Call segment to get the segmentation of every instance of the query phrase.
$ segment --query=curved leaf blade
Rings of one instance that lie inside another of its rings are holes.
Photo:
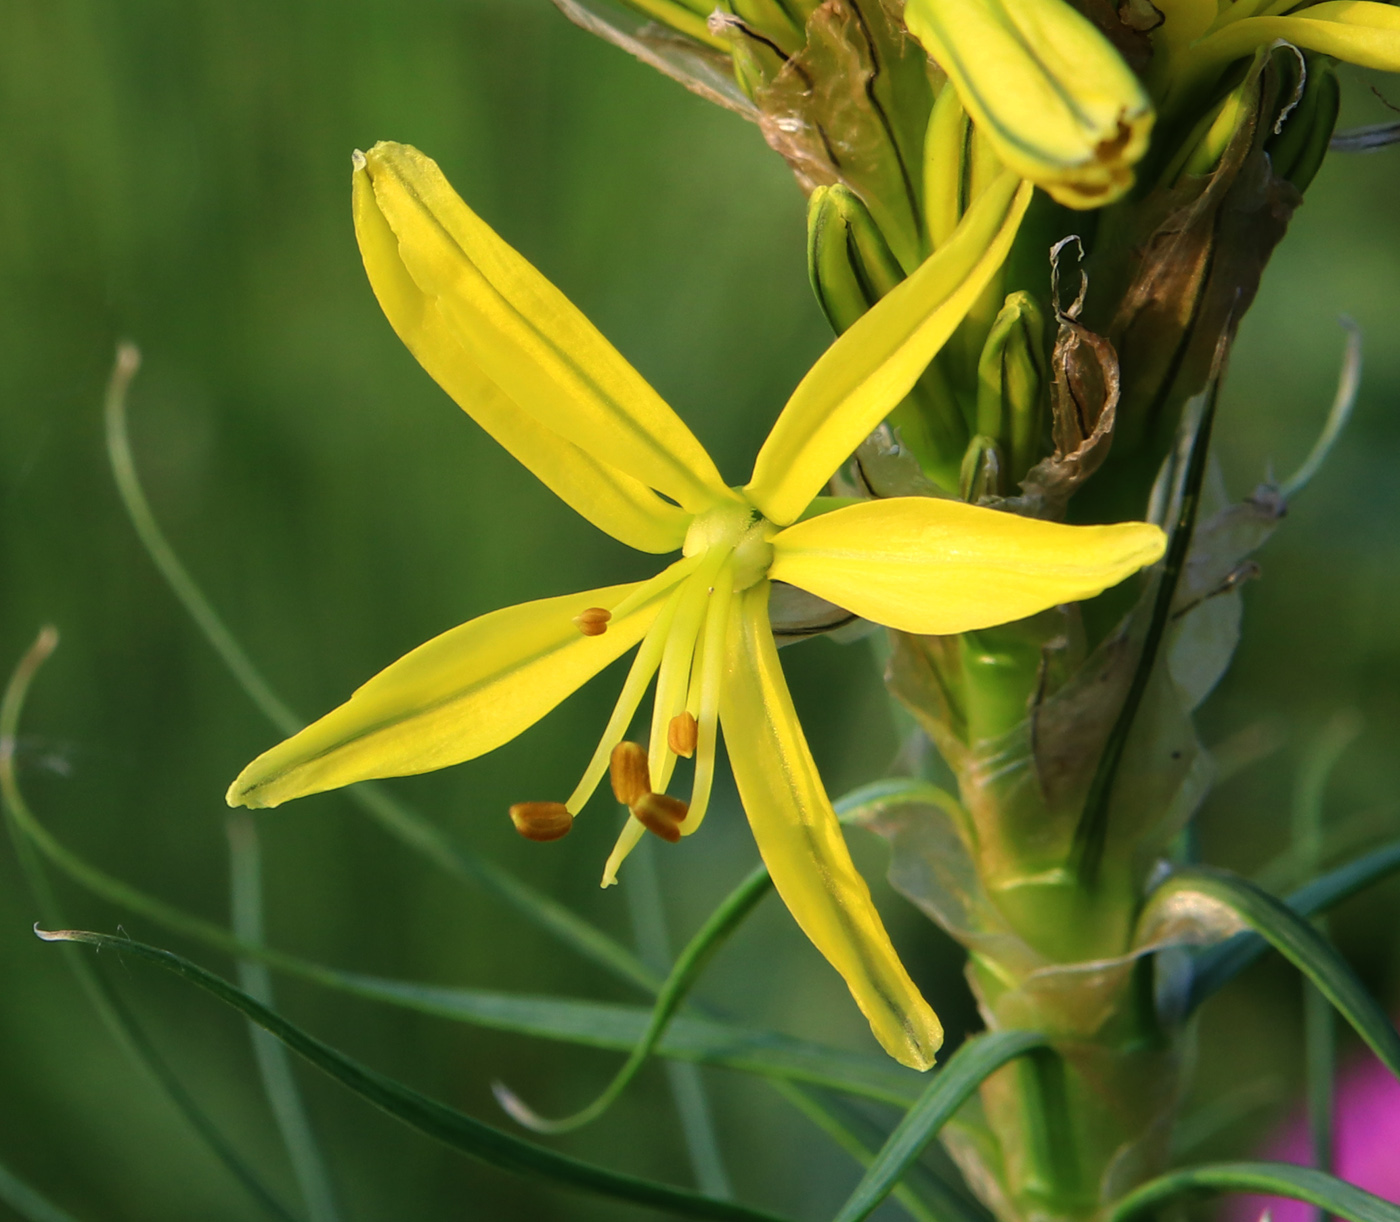
[[[109,935],[77,930],[35,931],[45,941],[82,943],[143,959],[187,980],[254,1021],[315,1066],[370,1103],[418,1131],[498,1168],[600,1195],[646,1205],[680,1216],[734,1222],[787,1222],[779,1215],[609,1170],[513,1136],[428,1097],[348,1057],[294,1025],[225,980],[171,951]]]
[[[1227,907],[1297,967],[1350,1024],[1391,1072],[1400,1078],[1400,1038],[1386,1014],[1338,952],[1311,924],[1288,906],[1247,881],[1223,871],[1194,867],[1174,873],[1152,896],[1140,926],[1139,945],[1148,940],[1155,919],[1171,899],[1194,895]]]
[[[75,1222],[74,1216],[54,1204],[0,1163],[0,1200],[25,1222]]]
[[[1262,1193],[1296,1199],[1353,1222],[1400,1222],[1400,1208],[1344,1181],[1320,1171],[1286,1164],[1242,1162],[1205,1165],[1169,1173],[1144,1185],[1118,1201],[1109,1214],[1106,1222],[1124,1222],[1157,1209],[1162,1203],[1179,1197],[1225,1192]]]
[[[854,1191],[835,1218],[835,1222],[860,1222],[877,1208],[928,1143],[988,1076],[1009,1062],[1036,1049],[1048,1046],[1048,1038],[1036,1032],[1004,1031],[975,1036],[966,1041],[947,1062],[893,1132]]]
[[[1286,905],[1301,917],[1310,917],[1324,912],[1364,889],[1400,871],[1400,839],[1370,852],[1308,883],[1286,898]],[[1194,954],[1188,1011],[1193,1009],[1256,961],[1269,949],[1269,943],[1257,933],[1245,932]]]

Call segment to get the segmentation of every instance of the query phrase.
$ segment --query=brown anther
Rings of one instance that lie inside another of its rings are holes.
[[[583,611],[573,618],[573,622],[583,635],[591,637],[599,636],[605,633],[612,616],[612,612],[604,608],[594,607]]]
[[[556,840],[568,834],[572,827],[573,816],[562,802],[519,802],[509,807],[509,815],[517,831],[527,839],[538,842],[546,842]]]
[[[631,806],[631,813],[647,829],[670,843],[676,843],[681,837],[680,824],[688,813],[688,803],[664,794],[649,793]]]
[[[698,740],[698,723],[693,715],[687,709],[671,719],[668,727],[667,736],[669,749],[678,756],[689,758],[694,754]]]
[[[636,742],[622,741],[614,748],[610,758],[610,778],[614,794],[619,802],[630,807],[651,792],[651,784],[647,751]]]
[[[1115,159],[1128,145],[1132,137],[1132,128],[1120,113],[1114,135],[1099,142],[1094,149],[1097,160],[1107,162]]]

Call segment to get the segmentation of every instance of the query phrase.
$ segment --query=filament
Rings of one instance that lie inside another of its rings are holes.
[[[698,698],[694,698],[698,728],[695,769],[689,814],[682,828],[682,835],[691,835],[704,819],[712,789],[718,736],[718,720],[731,620],[735,613],[736,597],[733,593],[733,567],[726,564],[716,577],[709,602],[701,647],[702,660]]]

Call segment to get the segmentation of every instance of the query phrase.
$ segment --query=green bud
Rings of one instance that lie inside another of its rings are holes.
[[[1044,314],[1034,297],[1024,291],[1008,295],[990,330],[979,359],[976,428],[980,438],[994,439],[1003,455],[1002,476],[1005,488],[1015,487],[1039,458],[1049,389]]]
[[[875,303],[904,279],[904,274],[868,210],[856,194],[844,185],[816,188],[810,199],[808,213],[808,268],[811,285],[821,307],[837,335],[845,331]]]
[[[1006,483],[1005,478],[1006,466],[1001,447],[993,438],[983,435],[973,437],[964,455],[961,466],[959,486],[959,495],[964,500],[975,504],[987,497],[1002,497],[1005,493]]]
[[[1306,61],[1306,77],[1297,104],[1275,121],[1281,130],[1265,143],[1265,150],[1270,156],[1275,173],[1302,191],[1311,183],[1326,153],[1337,119],[1340,102],[1339,84],[1332,62],[1317,56],[1307,56]]]
[[[793,6],[778,0],[728,0],[720,8],[727,9],[740,19],[753,34],[773,44],[786,59],[805,44],[805,16],[798,16],[792,11]]]
[[[736,82],[751,97],[773,80],[787,63],[790,52],[779,43],[737,15],[716,8],[707,22],[710,33],[727,41],[733,60]]]

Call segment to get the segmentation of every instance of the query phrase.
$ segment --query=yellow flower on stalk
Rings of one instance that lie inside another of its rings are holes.
[[[1081,209],[1105,206],[1132,186],[1134,165],[1146,151],[1155,114],[1145,89],[1121,55],[1087,18],[1063,0],[906,0],[906,26],[949,77],[963,105],[1004,164],[1041,187],[1062,204]]]
[[[651,580],[540,600],[484,615],[431,640],[371,679],[340,707],[251,763],[229,789],[229,803],[260,807],[370,778],[420,773],[480,756],[517,736],[611,662],[636,646],[637,654],[598,746],[568,801],[522,803],[511,811],[518,828],[536,840],[562,836],[610,770],[615,793],[633,811],[605,870],[605,886],[647,827],[672,841],[699,828],[708,805],[721,726],[742,802],[775,886],[803,930],[845,979],[882,1046],[904,1064],[928,1068],[942,1037],[939,1022],[900,964],[849,852],[793,709],[767,616],[771,581],[787,581],[878,623],[917,633],[957,633],[1020,618],[1054,604],[1093,596],[1161,555],[1162,532],[1147,524],[1071,528],[945,500],[905,498],[863,502],[802,518],[832,472],[904,396],[1002,264],[1032,191],[1009,173],[984,193],[940,250],[836,341],[800,383],[761,450],[750,483],[729,488],[685,424],[564,296],[466,207],[431,160],[407,145],[381,144],[355,160],[354,202],[357,236],[373,289],[396,332],[439,384],[537,477],[602,530],[644,552],[682,554]],[[656,681],[648,748],[623,740],[653,677]],[[679,756],[695,755],[689,802],[665,794]]]

